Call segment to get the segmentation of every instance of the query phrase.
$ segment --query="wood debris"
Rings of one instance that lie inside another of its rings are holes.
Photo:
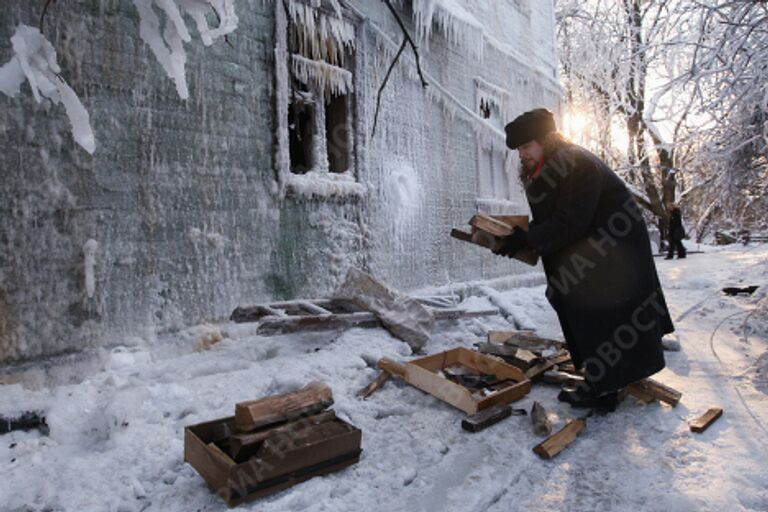
[[[235,407],[235,425],[240,432],[247,432],[265,426],[315,414],[325,409],[333,404],[333,397],[330,388],[321,382],[313,382],[295,392],[271,396],[256,400],[238,403]]]
[[[676,390],[650,378],[646,378],[625,387],[620,394],[620,398],[624,397],[628,394],[634,396],[640,400],[645,402],[649,402],[653,400],[658,400],[674,407],[678,404],[683,394]]]
[[[528,216],[491,216],[479,214],[472,217],[469,223],[471,227],[470,233],[455,229],[451,230],[451,237],[493,250],[501,244],[501,238],[513,232],[514,226],[518,226],[526,231],[528,230]],[[516,253],[513,258],[531,265],[536,265],[538,261],[538,254],[532,249],[525,249]]]
[[[708,429],[717,419],[721,417],[723,413],[723,409],[719,407],[714,407],[709,409],[706,413],[689,423],[690,429],[692,432],[701,433]]]
[[[579,434],[583,431],[586,425],[585,421],[580,419],[570,420],[563,428],[540,443],[533,448],[534,453],[545,459],[550,459],[554,457],[558,454],[574,441]]]
[[[463,429],[470,432],[477,432],[489,427],[511,416],[512,414],[512,407],[508,404],[498,404],[489,408],[468,416],[462,420],[461,424]]]

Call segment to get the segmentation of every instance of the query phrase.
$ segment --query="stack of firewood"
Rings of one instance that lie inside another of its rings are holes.
[[[472,243],[495,251],[500,245],[502,238],[513,233],[515,225],[526,231],[528,231],[528,217],[516,215],[493,216],[478,214],[473,216],[469,223],[472,229],[470,233],[457,229],[451,230],[451,236],[460,240]],[[538,261],[538,254],[531,248],[516,252],[512,257],[530,265],[536,265]]]

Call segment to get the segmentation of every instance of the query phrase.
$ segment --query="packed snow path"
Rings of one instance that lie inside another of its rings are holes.
[[[409,348],[380,329],[355,329],[338,333],[256,337],[251,326],[221,326],[226,338],[207,351],[194,351],[197,341],[218,328],[192,329],[163,344],[148,345],[132,339],[130,348],[112,351],[103,368],[78,383],[33,390],[17,385],[0,386],[0,413],[37,407],[49,410],[50,437],[17,431],[0,437],[0,510],[7,511],[206,511],[227,509],[192,468],[183,462],[183,426],[233,414],[234,402],[292,389],[316,379],[326,381],[334,391],[337,413],[363,430],[363,454],[360,463],[339,473],[313,479],[281,493],[240,507],[244,510],[412,511],[609,510],[619,511],[768,510],[768,338],[768,245],[710,250],[683,260],[656,260],[682,351],[666,353],[668,366],[657,378],[684,393],[677,409],[658,404],[642,405],[628,397],[613,415],[588,418],[586,431],[564,452],[551,461],[540,460],[530,449],[540,440],[532,434],[529,417],[513,417],[475,435],[460,430],[461,412],[400,382],[392,380],[365,402],[355,397],[355,392],[375,377],[374,361],[383,356],[405,359]],[[442,324],[428,347],[430,353],[460,345],[469,346],[490,328],[510,329],[506,321],[499,317]],[[504,292],[502,297],[522,310],[544,336],[559,336],[559,327],[540,286]],[[583,414],[556,400],[557,388],[537,384],[530,395],[514,405],[529,409],[535,398],[552,412],[558,429],[566,418]],[[687,421],[713,406],[723,407],[725,415],[703,434],[690,434]],[[718,291],[724,286],[761,285],[753,297],[726,297]],[[474,297],[467,302],[473,307],[490,307],[489,299]]]

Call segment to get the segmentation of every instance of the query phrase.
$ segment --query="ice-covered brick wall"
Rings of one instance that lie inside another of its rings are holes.
[[[425,92],[421,87],[412,63],[397,67],[383,96],[378,132],[366,150],[365,178],[374,184],[365,220],[373,237],[370,268],[405,288],[417,288],[532,271],[534,269],[450,238],[451,227],[468,229],[467,220],[475,213],[528,213],[527,204],[516,177],[517,155],[504,146],[503,125],[528,109],[546,107],[559,114],[561,93],[558,81],[553,4],[549,1],[509,0],[415,0],[404,3],[403,18],[412,33],[424,32],[412,10],[433,10],[430,34],[419,41],[423,69],[431,86]],[[371,21],[365,32],[366,94],[364,113],[367,123],[372,123],[375,96],[387,66],[402,37],[394,18],[375,0],[357,3]],[[486,201],[480,186],[480,159],[488,151],[498,162],[508,158],[507,178],[511,189],[503,201]],[[496,120],[482,120],[477,104],[478,84],[496,93],[504,110]],[[403,59],[412,61],[407,50]],[[479,37],[480,55],[475,40]]]
[[[273,6],[260,1],[240,2],[240,29],[229,37],[233,49],[222,40],[207,48],[200,44],[186,44],[189,99],[184,102],[140,36],[138,13],[130,0],[104,0],[80,2],[59,2],[48,7],[44,33],[58,52],[61,74],[81,98],[89,112],[97,143],[93,157],[73,142],[64,108],[34,101],[26,83],[14,99],[0,94],[0,211],[0,362],[126,342],[127,336],[151,337],[154,331],[225,316],[245,297],[269,295],[264,277],[270,270],[278,210],[268,191],[273,178],[274,56]],[[9,40],[19,22],[36,26],[45,1],[14,0],[3,4],[0,26],[0,62],[6,62],[12,54]],[[89,267],[83,247],[90,239],[97,243]],[[90,297],[86,277],[90,271],[93,279]]]
[[[502,161],[508,155],[498,123],[533,107],[559,107],[552,5],[548,0],[406,0],[400,3],[405,24],[419,39],[430,88],[422,91],[407,52],[384,92],[377,135],[370,139],[376,91],[401,38],[398,26],[380,0],[349,1],[357,23],[355,73],[355,172],[349,181],[331,183],[285,182],[285,155],[279,141],[286,127],[278,88],[286,83],[274,49],[280,37],[282,3],[268,0],[238,0],[239,26],[226,43],[186,44],[189,99],[184,102],[139,34],[139,18],[130,0],[102,0],[50,4],[44,32],[58,53],[61,73],[88,109],[97,144],[92,157],[73,141],[62,106],[35,103],[26,84],[14,99],[0,94],[0,168],[0,363],[118,344],[137,336],[149,340],[156,332],[227,317],[236,305],[273,299],[320,296],[334,288],[350,264],[362,267],[404,290],[530,271],[527,267],[449,238],[450,228],[463,226],[475,211],[525,212],[522,190],[513,184],[507,202],[482,202],[478,160],[484,147]],[[0,30],[0,64],[12,56],[10,38],[19,22],[36,26],[45,0],[11,0],[4,7]],[[496,125],[477,116],[478,82],[497,92],[506,110]],[[429,30],[415,21],[414,10],[435,8]],[[327,187],[341,194],[312,194]]]

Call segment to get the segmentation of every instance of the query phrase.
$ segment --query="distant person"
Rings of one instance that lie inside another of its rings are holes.
[[[521,115],[505,127],[507,144],[510,149],[517,149],[521,164],[520,175],[533,216],[528,233],[518,228],[496,248],[495,253],[510,256],[530,246],[541,256],[547,280],[547,298],[557,314],[569,350],[576,367],[585,370],[585,384],[573,389],[563,389],[558,398],[577,407],[590,407],[611,411],[618,403],[617,390],[664,369],[665,365],[661,337],[674,330],[656,272],[648,233],[640,210],[621,179],[595,155],[563,138],[557,131],[552,113],[545,109],[537,109]]]
[[[670,213],[670,217],[668,233],[668,243],[669,243],[667,255],[665,259],[673,259],[673,255],[676,250],[678,259],[682,259],[686,257],[687,252],[682,240],[686,235],[682,222],[681,212],[678,206],[673,203],[669,203],[668,208]]]

